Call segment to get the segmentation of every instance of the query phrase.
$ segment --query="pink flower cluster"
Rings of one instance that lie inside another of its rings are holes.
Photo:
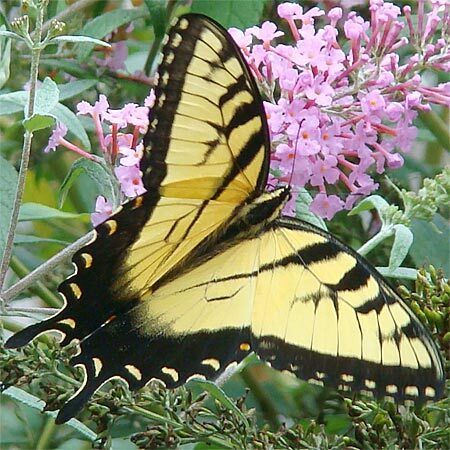
[[[399,151],[407,152],[416,136],[416,129],[412,124],[419,110],[428,111],[431,103],[450,107],[450,82],[431,87],[425,84],[420,74],[426,68],[448,71],[450,67],[449,36],[450,1],[446,0],[430,0],[430,11],[425,15],[425,0],[418,0],[417,25],[413,25],[410,6],[403,7],[404,21],[402,21],[400,8],[382,0],[370,0],[370,22],[351,11],[344,19],[342,8],[335,7],[327,13],[316,7],[305,12],[299,4],[283,3],[278,6],[278,16],[287,23],[294,44],[275,44],[273,40],[284,35],[273,22],[267,22],[243,31],[233,28],[229,30],[243,53],[268,100],[265,105],[272,141],[271,170],[278,182],[290,183],[296,189],[307,187],[316,193],[309,209],[316,214],[330,219],[339,211],[352,208],[356,200],[374,191],[378,186],[370,174],[373,167],[379,173],[402,166],[403,159]],[[399,58],[398,49],[410,44],[414,53],[404,61]],[[295,197],[288,205],[288,213],[295,213]],[[319,18],[327,23],[319,27],[314,22]]]
[[[113,171],[119,183],[123,196],[122,201],[128,198],[133,198],[145,192],[142,180],[142,173],[139,168],[139,162],[142,155],[143,147],[141,140],[147,129],[149,108],[153,106],[155,97],[152,90],[142,106],[132,103],[127,104],[122,108],[116,110],[109,108],[109,103],[104,95],[100,95],[99,99],[93,106],[84,100],[77,105],[78,115],[90,115],[93,120],[99,145],[106,162]],[[55,150],[59,144],[85,157],[95,160],[96,157],[64,139],[68,128],[63,124],[58,124],[49,140],[48,146],[43,151]],[[96,202],[96,208],[91,218],[94,225],[99,224],[107,218],[118,205],[112,205],[109,200],[100,195]],[[107,127],[111,132],[105,135],[103,129]]]

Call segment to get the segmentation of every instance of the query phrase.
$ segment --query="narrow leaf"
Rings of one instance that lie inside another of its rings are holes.
[[[0,95],[0,115],[5,115],[15,113],[21,111],[23,111],[26,104],[28,93],[25,91],[18,91]]]
[[[34,114],[28,118],[23,120],[22,123],[24,127],[27,131],[32,132],[43,129],[51,127],[55,124],[55,117],[51,115]]]
[[[238,409],[233,401],[227,396],[223,390],[214,383],[210,381],[206,380],[197,379],[193,379],[188,382],[188,385],[201,387],[200,388],[204,391],[208,392],[212,397],[220,402],[224,406],[239,416],[244,423],[249,424],[244,414]]]
[[[15,401],[44,413],[49,416],[56,417],[58,411],[43,411],[45,404],[45,402],[37,397],[21,389],[14,387],[10,387],[2,392],[2,394]],[[65,424],[78,432],[88,440],[91,441],[96,441],[97,435],[85,425],[76,419],[71,419]]]
[[[355,215],[363,211],[371,210],[375,208],[379,212],[383,210],[390,205],[381,197],[377,195],[373,195],[364,199],[347,214],[350,216]]]
[[[28,202],[21,205],[19,216],[19,221],[43,220],[52,219],[65,219],[82,218],[88,215],[86,214],[82,214],[65,212],[39,203]]]
[[[99,45],[105,47],[111,47],[111,45],[110,44],[98,39],[87,36],[83,36],[74,35],[70,36],[59,36],[52,39],[48,44],[62,42],[86,43],[90,43],[95,45]]]
[[[402,263],[406,257],[413,242],[413,234],[409,228],[402,224],[398,224],[394,226],[395,234],[394,243],[392,247],[389,262],[389,267],[390,271],[394,271],[399,268]]]
[[[81,158],[74,162],[60,189],[59,198],[59,203],[61,206],[64,202],[68,192],[75,181],[82,172],[87,175],[97,187],[99,195],[102,195],[114,204],[117,204],[118,185],[116,180],[104,166],[87,159]]]
[[[449,239],[450,233],[450,226],[447,219],[439,214],[435,214],[431,223],[420,220],[412,220],[411,229],[414,235],[414,241],[410,250],[410,255],[417,267],[431,263],[436,267],[442,268],[447,278],[450,277]]]
[[[37,89],[36,94],[34,108],[34,113],[44,115],[51,112],[59,100],[59,90],[57,84],[50,78],[47,76],[41,86]]]
[[[60,94],[59,96],[61,101],[71,98],[89,89],[97,84],[98,80],[94,79],[84,79],[82,80],[78,80],[63,84],[58,85],[58,87]]]
[[[387,267],[376,267],[377,271],[382,275],[386,277],[397,278],[409,279],[414,280],[417,278],[417,271],[416,269],[400,267],[392,271]]]
[[[0,200],[0,255],[3,255],[5,249],[6,239],[9,227],[12,210],[14,202],[18,178],[17,170],[5,159],[0,154],[0,193],[1,191]]]
[[[225,28],[236,27],[243,29],[247,28],[260,22],[265,4],[265,2],[261,0],[246,0],[244,5],[241,0],[217,0],[213,1],[203,0],[192,0],[191,12],[201,13],[213,18],[223,25]]]
[[[150,20],[154,30],[154,34],[157,39],[162,38],[165,34],[167,23],[168,18],[167,17],[166,0],[145,0],[145,4],[150,14]]]
[[[15,235],[14,244],[17,245],[40,244],[41,243],[52,243],[59,244],[65,246],[69,245],[70,243],[71,242],[56,239],[37,237],[39,236],[29,235],[17,234]]]
[[[25,41],[26,43],[26,39],[16,33],[5,30],[0,30],[0,36],[4,36],[10,38]]]
[[[123,9],[120,8],[96,17],[85,25],[80,32],[80,35],[93,37],[94,38],[100,39],[119,27],[138,18],[148,16],[148,12],[145,8]],[[94,47],[93,44],[87,43],[77,45],[77,54],[80,60],[85,60]]]

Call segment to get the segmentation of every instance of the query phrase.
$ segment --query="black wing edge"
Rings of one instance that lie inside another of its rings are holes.
[[[258,106],[263,129],[261,131],[263,134],[266,148],[264,161],[259,176],[254,196],[261,194],[264,190],[268,179],[270,163],[270,135],[265,111],[262,97],[260,91],[253,75],[240,49],[232,37],[224,27],[212,18],[198,13],[190,13],[179,16],[176,20],[176,23],[171,26],[168,33],[169,43],[176,32],[184,36],[184,31],[177,28],[178,23],[184,18],[190,21],[189,32],[193,26],[201,31],[203,23],[207,23],[226,40],[240,64],[243,71],[252,88],[252,93],[255,98],[255,102]],[[144,138],[144,153],[140,164],[140,168],[144,175],[144,186],[148,189],[152,188],[156,182],[160,184],[164,178],[166,171],[166,166],[165,162],[167,154],[167,146],[162,146],[157,144],[151,153],[145,150],[151,142],[151,136],[152,130],[149,128]],[[167,114],[167,107],[161,112],[157,106],[159,96],[163,93],[163,89],[157,85],[155,87],[155,106],[150,110],[149,123],[156,117],[160,123],[161,114]],[[162,50],[163,57],[172,49],[167,43]],[[158,68],[157,72],[160,78],[163,72],[166,68],[161,64]],[[145,175],[150,168],[151,170],[149,176]],[[155,175],[157,180],[152,179]],[[157,171],[156,176],[153,169]],[[172,113],[175,114],[176,108]],[[189,65],[186,63],[185,68]]]
[[[381,366],[366,360],[363,368],[360,359],[345,357],[339,357],[337,362],[336,357],[324,355],[312,351],[300,349],[294,345],[290,345],[275,337],[262,338],[264,345],[270,347],[272,353],[277,352],[277,358],[271,365],[276,369],[282,370],[299,363],[295,370],[288,370],[301,379],[317,381],[317,374],[321,369],[325,372],[328,367],[333,367],[329,374],[324,373],[319,383],[339,390],[344,393],[359,391],[380,398],[392,398],[399,404],[411,399],[415,404],[422,404],[428,401],[436,401],[444,396],[445,388],[445,372],[442,354],[428,329],[423,325],[409,307],[396,292],[394,287],[362,256],[343,242],[328,232],[310,223],[294,218],[283,216],[271,224],[271,228],[284,227],[290,229],[314,232],[324,237],[339,250],[346,252],[353,256],[357,261],[392,297],[392,301],[398,301],[406,308],[414,319],[406,331],[425,340],[429,349],[435,353],[434,365],[430,368],[413,369],[399,366]],[[344,382],[337,377],[339,373],[348,373],[353,371],[354,375],[352,382]],[[399,392],[387,393],[386,387],[395,381],[400,387]],[[409,386],[417,386],[419,390],[418,395],[405,394],[405,389]],[[371,376],[378,381],[376,387],[368,387],[364,380]],[[425,395],[426,389],[431,386],[435,392],[431,395]],[[283,356],[278,359],[279,354]]]

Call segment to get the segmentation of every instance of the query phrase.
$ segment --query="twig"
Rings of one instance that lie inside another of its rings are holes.
[[[94,233],[92,230],[91,232],[82,237],[38,267],[7,290],[1,294],[1,297],[5,303],[12,299],[44,275],[50,270],[59,265],[65,260],[70,258],[81,248],[85,246],[88,242],[92,240]]]
[[[67,18],[73,17],[75,13],[77,13],[81,10],[86,8],[91,5],[97,2],[99,0],[79,0],[68,7],[52,18],[52,19],[45,22],[42,27],[42,32],[47,32],[51,25],[52,21],[56,20],[63,22]]]
[[[26,130],[24,136],[24,140],[20,167],[16,191],[4,252],[0,266],[0,293],[2,290],[11,258],[16,227],[17,226],[20,207],[25,186],[25,182],[30,156],[33,132]],[[28,100],[28,106],[26,110],[26,118],[32,117],[34,111],[39,63],[41,49],[42,27],[45,7],[41,6],[38,10],[36,21],[36,35],[33,41],[32,55],[30,71],[30,88]]]
[[[36,314],[53,315],[59,309],[55,308],[35,307],[6,307],[5,309],[7,313],[10,313],[7,315],[13,315],[13,313],[31,313]]]

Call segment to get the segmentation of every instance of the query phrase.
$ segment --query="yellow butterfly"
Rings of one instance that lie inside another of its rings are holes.
[[[109,219],[95,228],[95,238],[72,257],[77,271],[58,287],[67,304],[53,317],[22,330],[7,341],[7,348],[23,346],[41,333],[55,329],[64,335],[63,346],[75,339],[80,340],[80,352],[72,362],[85,368],[85,383],[58,413],[58,424],[73,417],[96,390],[109,379],[119,376],[134,390],[156,377],[172,388],[193,377],[215,378],[230,364],[241,360],[252,351],[279,370],[288,370],[299,377],[331,385],[342,390],[363,390],[400,399],[435,399],[443,393],[443,366],[432,338],[410,310],[368,262],[331,235],[300,220],[281,216],[281,211],[290,194],[287,187],[264,193],[269,167],[269,135],[262,101],[253,77],[231,36],[219,25],[205,16],[190,14],[177,19],[166,37],[152,111],[141,168],[147,193],[126,204]]]

